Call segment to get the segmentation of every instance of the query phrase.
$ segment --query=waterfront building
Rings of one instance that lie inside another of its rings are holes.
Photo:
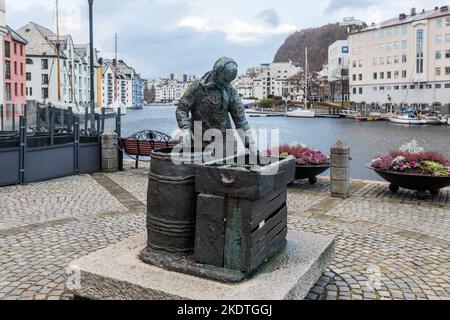
[[[188,89],[191,82],[185,83],[176,80],[166,79],[158,79],[155,83],[155,102],[160,103],[171,103],[169,102],[177,103]]]
[[[0,44],[3,44],[7,33],[6,22],[6,13],[5,0],[0,0]],[[0,45],[0,75],[4,75],[4,60],[3,62],[4,52],[3,45]],[[2,104],[4,100],[4,81],[3,76],[0,76],[0,104]]]
[[[255,97],[254,92],[254,86],[253,79],[247,76],[238,76],[233,82],[233,84],[237,91],[240,96],[245,99],[252,99]]]
[[[133,108],[133,87],[134,69],[129,67],[123,60],[118,60],[117,65],[114,60],[106,59],[102,59],[102,63],[101,67],[102,73],[102,105],[106,107],[114,103],[114,101],[119,101],[128,108]]]
[[[90,49],[89,44],[75,44],[74,49],[77,60],[82,63],[82,69],[80,73],[80,69],[76,70],[78,74],[78,82],[79,94],[80,96],[79,101],[89,102],[90,100],[91,87],[90,84],[91,79],[90,74]],[[101,89],[101,77],[98,76],[101,75],[101,71],[100,66],[98,62],[98,51],[94,49],[94,90],[94,94],[95,104],[97,108],[101,108],[101,100],[98,99],[99,95],[98,92],[100,86]],[[98,82],[100,77],[100,83]]]
[[[139,108],[143,107],[143,81],[139,74],[134,71],[136,70],[133,70],[134,75],[133,80],[133,105],[135,108]]]
[[[58,58],[57,53],[58,37],[54,32],[49,29],[32,22],[16,31],[19,35],[28,41],[26,49],[26,76],[27,84],[26,91],[28,100],[32,100],[44,103],[56,103],[60,102],[67,103],[75,103],[80,105],[87,104],[90,100],[90,92],[89,79],[90,79],[88,55],[80,55],[81,50],[81,45],[77,46],[70,35],[64,35],[59,37],[60,83],[58,92]]]
[[[448,5],[431,10],[418,12],[414,7],[408,14],[401,14],[397,17],[381,23],[372,25],[363,29],[353,32],[349,35],[350,59],[350,82],[351,100],[356,102],[377,103],[383,104],[385,103],[426,105],[437,104],[445,105],[450,103],[450,13]]]
[[[349,98],[349,94],[348,90],[349,84],[348,74],[349,64],[349,45],[347,40],[338,40],[329,46],[328,51],[328,81],[330,86],[331,96],[332,101],[347,101]]]
[[[4,73],[3,77],[4,81],[4,97],[2,102],[8,111],[13,105],[15,105],[18,111],[22,110],[26,102],[26,86],[25,65],[26,59],[25,46],[27,45],[27,41],[9,27],[7,25],[7,33],[4,39],[3,45],[4,49],[3,63],[4,67]]]

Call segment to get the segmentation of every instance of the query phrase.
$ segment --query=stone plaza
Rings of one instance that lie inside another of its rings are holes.
[[[404,190],[394,195],[389,192],[387,183],[353,180],[351,184],[351,196],[347,199],[331,198],[328,178],[320,178],[318,183],[312,186],[305,181],[299,181],[288,190],[289,229],[336,237],[336,257],[330,266],[307,296],[311,300],[367,300],[418,299],[429,300],[450,299],[450,189],[445,189],[437,196],[424,201],[416,200],[413,193]],[[124,172],[74,176],[28,185],[0,188],[0,299],[42,300],[73,299],[71,295],[65,292],[65,270],[71,261],[121,241],[145,231],[148,168],[133,169],[129,164]]]

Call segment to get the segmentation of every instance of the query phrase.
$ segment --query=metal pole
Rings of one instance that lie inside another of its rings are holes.
[[[0,126],[0,131],[4,131],[4,121],[3,108],[3,104],[0,104],[0,122],[1,128]]]
[[[76,114],[76,116],[74,116],[74,173],[77,174],[79,173],[79,163],[78,159],[79,149],[79,129],[80,127],[79,122],[79,118]]]
[[[50,107],[49,111],[50,125],[49,123],[50,139],[50,145],[53,146],[54,144],[54,137],[55,121],[55,117],[54,108]]]
[[[118,108],[118,112],[116,116],[116,131],[118,139],[122,138],[121,137],[121,108]],[[119,171],[123,171],[123,151],[119,149],[118,152],[118,165]]]
[[[68,133],[72,132],[73,116],[73,112],[72,107],[68,107],[68,112],[67,127],[67,131]]]
[[[12,131],[15,131],[15,104],[12,104]]]
[[[91,90],[90,94],[91,112],[91,116],[92,118],[95,112],[95,92],[94,80],[95,76],[94,67],[94,61],[93,28],[93,0],[88,0],[89,6],[89,13],[90,47],[90,80],[91,78],[90,84]],[[91,123],[91,129],[94,129],[94,124],[92,120]]]
[[[101,112],[101,118],[102,116],[101,125],[101,133],[105,132],[104,131],[105,125],[105,108],[102,107]]]
[[[85,132],[87,132],[88,120],[88,115],[89,113],[88,108],[89,107],[85,106],[85,121],[84,126]]]
[[[27,134],[26,130],[27,126],[27,121],[26,117],[20,116],[19,133],[20,146],[19,153],[19,183],[21,184],[25,183],[25,167],[26,156]]]

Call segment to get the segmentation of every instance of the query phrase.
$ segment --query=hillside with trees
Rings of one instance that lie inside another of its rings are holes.
[[[320,71],[323,65],[327,63],[328,57],[328,48],[334,41],[347,39],[347,26],[340,26],[338,22],[335,24],[330,24],[317,28],[311,28],[302,30],[294,33],[289,36],[278,50],[274,59],[274,62],[289,62],[287,61],[299,62],[303,67],[305,59],[305,47],[308,47],[308,59],[310,71]]]

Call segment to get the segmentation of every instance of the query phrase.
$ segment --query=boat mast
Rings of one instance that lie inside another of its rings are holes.
[[[60,65],[60,39],[59,20],[59,7],[58,0],[56,0],[56,19],[57,39],[56,47],[57,55],[57,83],[58,97],[58,101],[61,101],[61,84]]]
[[[305,109],[308,109],[308,49],[309,48],[305,47]]]
[[[118,53],[117,55],[118,48],[117,50],[118,44],[118,40],[117,33],[115,33],[115,57],[113,63],[114,72],[113,70],[114,76],[114,106],[117,100],[118,92],[117,69],[117,59]]]

